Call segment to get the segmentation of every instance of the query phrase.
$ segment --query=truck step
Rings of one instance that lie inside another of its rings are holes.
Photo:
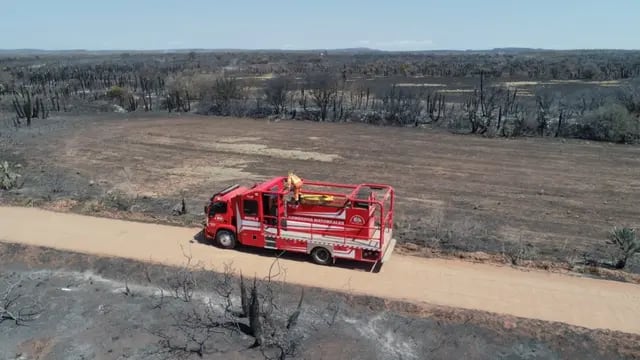
[[[266,237],[265,238],[265,245],[264,247],[268,249],[277,249],[275,237],[268,236]]]

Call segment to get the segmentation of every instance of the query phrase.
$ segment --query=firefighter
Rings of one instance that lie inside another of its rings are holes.
[[[294,191],[293,198],[294,202],[297,206],[299,204],[301,189],[303,183],[302,179],[301,179],[292,172],[289,172],[288,178],[289,179],[285,180],[285,185],[288,191],[290,191],[292,186],[293,186],[293,193]]]

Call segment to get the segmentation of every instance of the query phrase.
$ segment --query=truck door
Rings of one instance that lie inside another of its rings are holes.
[[[274,227],[277,225],[278,207],[278,203],[277,194],[269,193],[265,193],[262,195],[263,217],[263,223],[267,226]]]
[[[262,217],[260,216],[261,206],[261,202],[259,196],[255,196],[252,194],[247,194],[242,200],[240,206],[239,233],[241,243],[250,246],[258,246],[262,247],[264,242],[264,238],[262,235],[262,226],[260,222]]]

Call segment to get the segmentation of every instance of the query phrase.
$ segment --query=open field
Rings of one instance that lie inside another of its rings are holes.
[[[640,147],[551,139],[489,139],[435,131],[355,125],[287,121],[275,122],[248,119],[183,116],[110,116],[50,120],[5,136],[5,159],[21,163],[25,182],[24,188],[2,196],[8,201],[35,201],[68,200],[63,206],[91,214],[99,210],[94,204],[103,197],[117,195],[115,208],[132,212],[151,220],[170,216],[171,207],[184,196],[194,222],[199,222],[203,205],[212,192],[237,182],[247,184],[292,170],[304,178],[341,182],[379,182],[392,184],[397,190],[396,236],[409,249],[419,252],[482,252],[497,255],[518,251],[524,255],[521,260],[577,262],[585,257],[607,259],[612,248],[604,242],[613,226],[638,226],[640,217]],[[637,263],[631,262],[628,269],[638,271]]]

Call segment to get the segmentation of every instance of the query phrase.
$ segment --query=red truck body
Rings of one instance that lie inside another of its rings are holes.
[[[282,176],[255,185],[251,188],[235,185],[213,195],[205,208],[206,219],[203,233],[205,238],[224,248],[233,248],[238,244],[254,247],[304,253],[310,254],[313,261],[319,264],[329,264],[340,258],[380,265],[390,257],[395,245],[393,234],[394,189],[390,185],[376,184],[343,184],[302,180],[305,190],[299,190],[299,197],[296,202],[289,185],[290,177]]]

